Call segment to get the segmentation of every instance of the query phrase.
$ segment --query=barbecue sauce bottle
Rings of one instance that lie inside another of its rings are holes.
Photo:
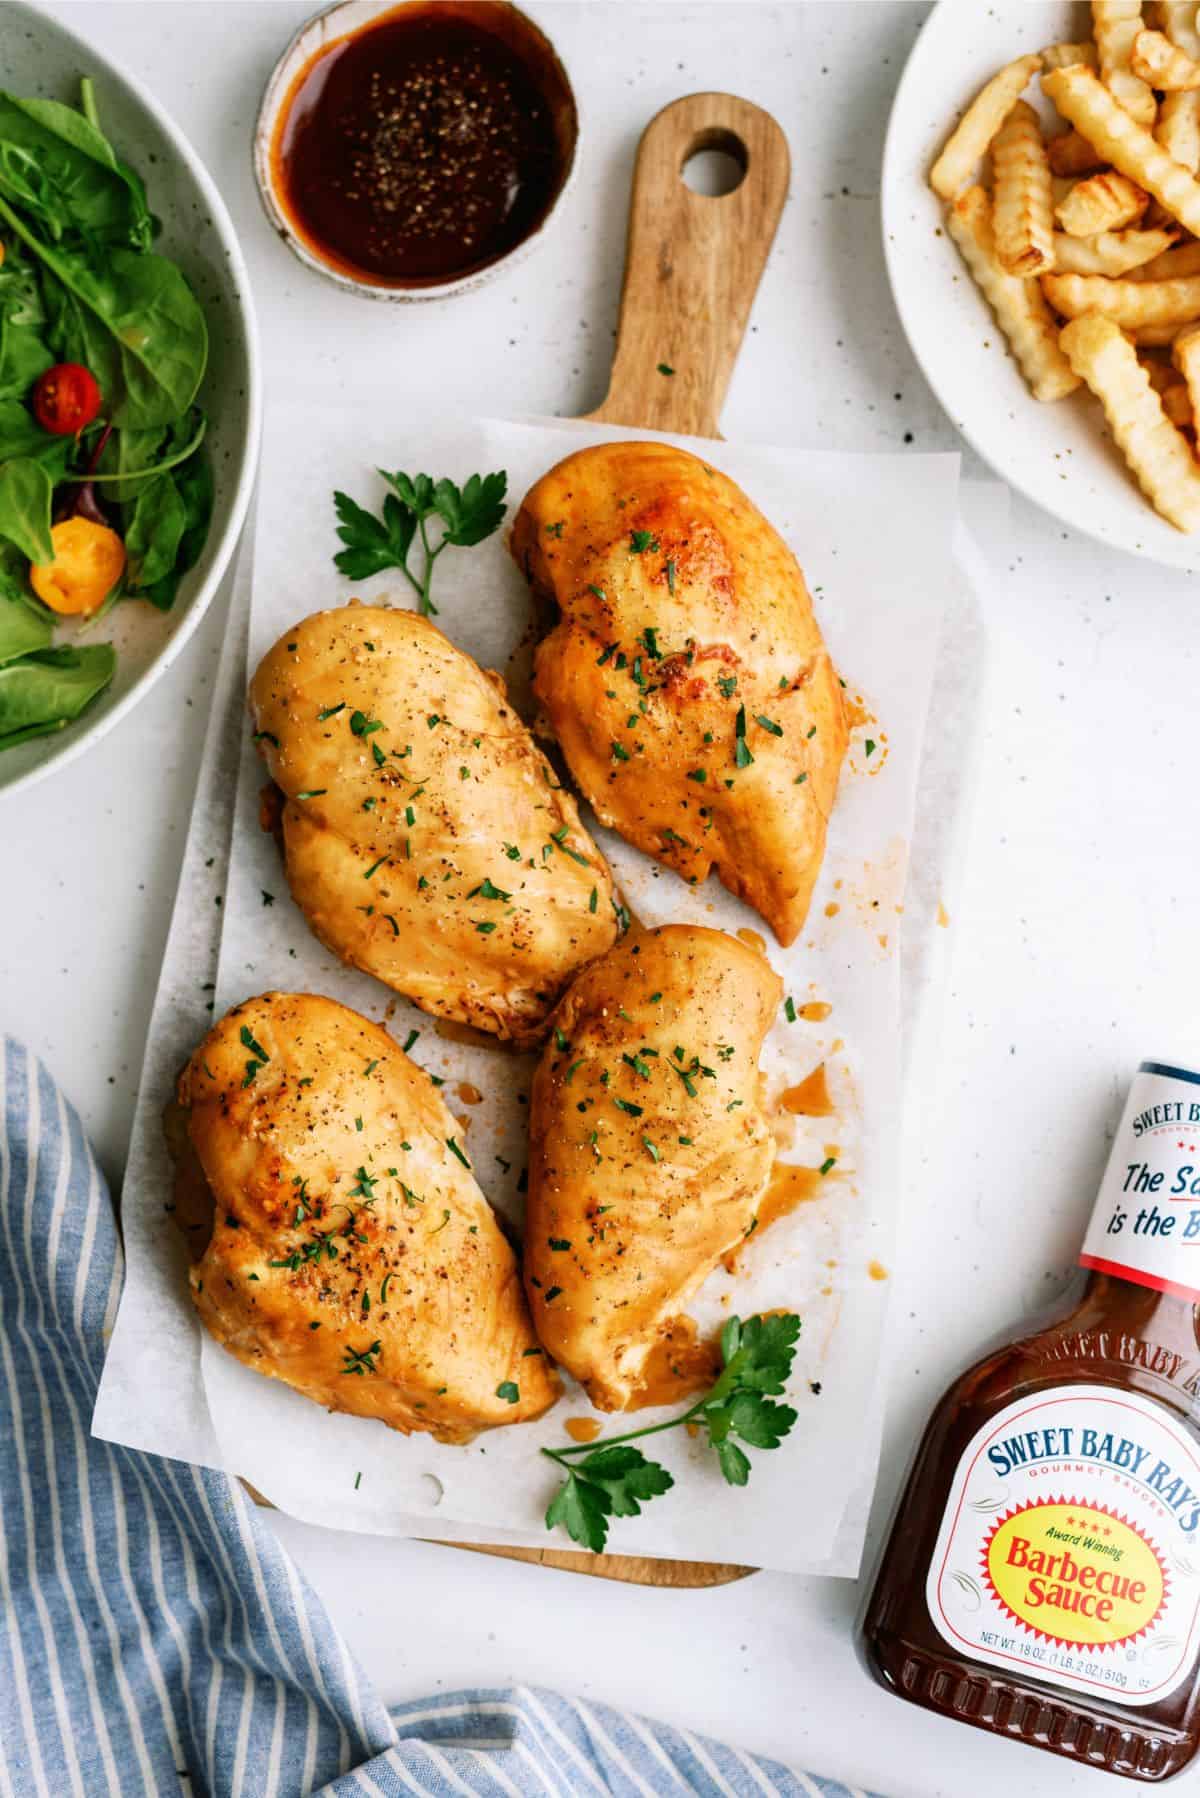
[[[1086,1277],[1058,1306],[966,1371],[945,1393],[926,1430],[886,1547],[863,1625],[863,1647],[871,1675],[897,1695],[947,1716],[1100,1768],[1152,1783],[1185,1767],[1200,1745],[1200,1084],[1200,1073],[1146,1062],[1135,1077],[1080,1256]]]

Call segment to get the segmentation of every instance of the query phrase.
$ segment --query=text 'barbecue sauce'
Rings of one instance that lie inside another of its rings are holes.
[[[271,156],[276,189],[297,231],[323,260],[361,280],[384,286],[417,286],[456,278],[496,261],[539,225],[562,185],[573,147],[572,128],[563,119],[570,98],[565,76],[545,39],[513,7],[460,0],[434,0],[402,6],[322,50],[302,69],[280,114]]]
[[[894,1693],[942,1714],[1144,1782],[1163,1780],[1188,1764],[1200,1742],[1200,1073],[1145,1062],[1133,1083],[1079,1260],[1088,1273],[1081,1287],[1016,1339],[969,1368],[946,1393],[926,1430],[893,1527],[862,1630],[871,1674]]]

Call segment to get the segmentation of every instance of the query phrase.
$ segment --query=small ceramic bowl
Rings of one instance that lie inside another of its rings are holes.
[[[313,66],[337,44],[389,16],[430,9],[426,0],[340,0],[298,30],[276,65],[266,87],[254,135],[253,158],[257,186],[270,223],[301,262],[345,290],[377,301],[429,301],[471,291],[528,256],[542,243],[574,179],[580,138],[579,108],[567,74],[549,37],[527,13],[505,0],[487,0],[485,5],[474,5],[471,0],[454,0],[453,9],[494,30],[533,70],[548,105],[558,143],[560,177],[547,205],[530,231],[494,259],[447,279],[386,281],[355,272],[329,259],[311,242],[290,211],[279,176],[278,144],[298,90]]]

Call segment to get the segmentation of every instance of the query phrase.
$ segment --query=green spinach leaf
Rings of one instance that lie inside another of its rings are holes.
[[[187,522],[187,509],[184,498],[173,476],[167,473],[158,475],[141,490],[134,504],[131,520],[125,534],[125,545],[128,559],[127,582],[131,591],[149,588],[166,579],[174,569],[180,544]]]
[[[71,449],[71,440],[43,431],[23,404],[13,399],[0,399],[0,463],[15,458],[30,458],[42,462],[54,482],[64,478]]]
[[[182,576],[193,567],[202,552],[210,527],[214,497],[212,470],[206,455],[201,451],[175,472],[173,479],[184,505],[185,521],[173,567],[169,573],[153,585],[138,589],[138,597],[147,599],[160,610],[168,610],[174,602]]]
[[[13,593],[0,592],[0,667],[38,650],[48,648],[52,637],[53,625],[48,613],[36,611]]]
[[[41,374],[53,364],[53,356],[35,328],[17,323],[8,316],[0,319],[0,398],[22,398]]]
[[[204,413],[196,406],[172,428],[152,427],[142,431],[114,430],[103,452],[98,469],[89,477],[93,484],[106,484],[106,498],[122,503],[135,499],[144,486],[157,475],[178,467],[198,450],[206,435],[207,423]]]
[[[61,729],[74,720],[111,682],[117,657],[111,644],[41,650],[0,667],[0,750],[35,736]]]
[[[208,345],[205,318],[179,267],[158,255],[113,248],[99,264],[77,250],[41,242],[0,195],[0,216],[44,265],[43,290],[51,325],[48,339],[59,360],[82,361],[99,381],[113,424],[134,429],[170,424],[191,405],[206,366]]]
[[[0,90],[0,190],[36,218],[40,227],[52,240],[77,239],[95,246],[123,245],[142,249],[149,244],[150,219],[141,182],[120,167],[106,138],[81,113],[56,101],[18,98]]]
[[[26,456],[17,456],[0,464],[0,535],[15,544],[31,562],[45,563],[54,559],[51,533],[51,504],[53,483],[45,464]]]

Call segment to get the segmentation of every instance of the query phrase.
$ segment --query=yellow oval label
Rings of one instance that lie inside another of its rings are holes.
[[[1023,1503],[996,1521],[983,1544],[982,1563],[985,1582],[1010,1616],[1036,1634],[1063,1646],[1110,1648],[1131,1641],[1150,1627],[1162,1610],[1168,1591],[1167,1571],[1154,1546],[1132,1521],[1105,1507],[1064,1499]]]

